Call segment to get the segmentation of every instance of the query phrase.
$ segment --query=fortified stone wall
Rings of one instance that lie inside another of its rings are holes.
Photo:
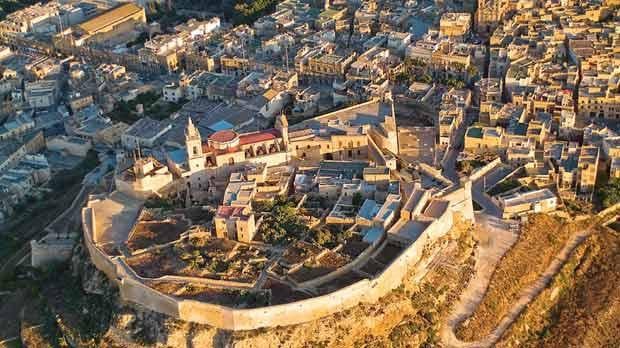
[[[103,253],[100,249],[96,247],[93,241],[94,228],[95,224],[94,222],[95,216],[92,208],[88,207],[82,208],[82,222],[84,233],[84,243],[88,251],[94,265],[101,271],[111,280],[118,280],[117,276],[116,267],[111,258]]]
[[[468,190],[461,188],[444,197],[458,200],[457,202],[431,223],[418,239],[406,248],[383,272],[373,279],[365,279],[328,294],[286,304],[250,309],[237,309],[198,301],[176,298],[161,293],[143,284],[128,267],[117,259],[111,259],[101,252],[93,243],[91,236],[94,215],[91,208],[84,208],[83,212],[85,236],[84,240],[94,264],[110,278],[117,281],[122,299],[139,304],[149,309],[186,321],[205,324],[228,330],[250,330],[269,327],[293,325],[318,319],[358,305],[360,303],[373,303],[399,286],[423,255],[425,248],[448,233],[452,226],[452,217],[455,207],[468,205],[460,200],[470,197],[469,207],[471,204],[471,183]]]

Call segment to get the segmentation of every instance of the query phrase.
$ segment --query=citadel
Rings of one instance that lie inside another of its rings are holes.
[[[618,342],[619,311],[617,291],[620,187],[620,0],[229,0],[183,1],[53,0],[34,4],[26,0],[0,0],[0,281],[0,347],[17,343],[24,347],[55,346],[223,346],[352,347],[401,346],[484,347],[559,344],[563,346],[606,346],[602,342]]]
[[[386,97],[313,118],[290,128],[285,114],[278,117],[275,128],[257,132],[239,134],[230,130],[216,131],[204,139],[189,117],[185,131],[185,152],[181,161],[170,159],[164,165],[153,157],[133,158],[127,168],[117,170],[115,178],[116,192],[91,197],[82,213],[86,245],[93,263],[119,287],[122,299],[180,319],[232,330],[244,330],[293,324],[313,320],[354,306],[361,302],[371,303],[398,287],[409,271],[424,261],[423,255],[433,250],[434,244],[450,232],[454,219],[473,220],[470,180],[455,184],[431,171],[415,181],[406,182],[394,173],[399,155],[398,124],[392,101]],[[264,211],[257,211],[256,205],[285,203],[301,218],[299,223],[290,225],[286,242],[269,240],[261,234],[276,226],[270,226]],[[312,239],[311,229],[328,228],[343,236],[333,245],[321,245]],[[148,206],[153,197],[182,200],[182,208],[170,209]],[[209,266],[207,271],[187,265],[194,262]],[[204,216],[209,209],[214,221],[204,222]]]

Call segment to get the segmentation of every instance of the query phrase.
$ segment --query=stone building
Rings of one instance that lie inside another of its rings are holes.
[[[141,30],[140,27],[146,23],[145,9],[133,3],[124,3],[110,9],[102,13],[97,16],[82,23],[71,29],[71,33],[73,36],[73,41],[76,46],[81,46],[87,43],[103,43],[109,40],[132,34]]]
[[[130,196],[140,199],[145,199],[153,195],[158,193],[173,182],[173,178],[167,167],[153,158],[149,157],[136,160],[132,166],[116,174],[115,178],[115,182],[117,190]]]
[[[171,170],[181,177],[185,178],[187,187],[191,189],[192,200],[200,200],[209,187],[209,181],[211,177],[229,174],[240,165],[262,163],[268,167],[285,164],[289,161],[290,155],[288,148],[288,125],[285,115],[281,115],[282,120],[277,123],[277,128],[270,129],[257,132],[240,134],[231,130],[220,130],[210,135],[206,142],[202,142],[202,136],[189,117],[185,133],[185,145],[186,149],[185,158],[178,162],[168,159]]]
[[[459,13],[449,12],[442,15],[440,21],[440,34],[447,37],[459,40],[464,40],[466,36],[470,33],[472,21],[471,13]]]
[[[256,230],[254,214],[250,212],[250,209],[242,207],[226,206],[220,206],[214,218],[214,221],[217,237],[240,241],[241,242],[250,243],[254,237]]]
[[[466,151],[473,152],[501,151],[503,149],[503,145],[504,132],[502,127],[468,127],[465,137],[465,145],[464,147]]]

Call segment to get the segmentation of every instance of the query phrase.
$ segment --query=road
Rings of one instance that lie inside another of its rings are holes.
[[[472,187],[472,199],[481,206],[486,214],[496,217],[502,217],[502,210],[495,201],[492,200],[490,196],[485,193],[486,189],[495,185],[511,172],[511,168],[506,166],[500,165],[500,166],[492,170],[481,178],[473,182]]]
[[[62,233],[63,231],[57,231],[54,229],[55,225],[60,224],[66,229],[76,225],[74,219],[82,216],[76,212],[80,211],[77,207],[83,205],[88,195],[89,189],[92,185],[103,177],[107,171],[109,162],[106,160],[92,171],[86,174],[82,182],[84,189],[83,193],[80,195],[81,190],[76,192],[76,196],[72,198],[71,202],[66,209],[61,212],[49,223],[43,228],[28,235],[23,245],[0,265],[0,276],[11,274],[20,261],[27,257],[30,252],[30,240],[42,238],[51,231]],[[64,217],[70,218],[65,220]],[[68,223],[63,223],[64,220]]]
[[[456,164],[458,156],[461,152],[464,145],[464,138],[466,130],[473,121],[478,118],[478,109],[471,109],[473,110],[467,113],[464,121],[458,127],[454,136],[451,144],[443,158],[442,165],[443,170],[442,174],[453,182],[458,184],[459,178],[456,169]]]

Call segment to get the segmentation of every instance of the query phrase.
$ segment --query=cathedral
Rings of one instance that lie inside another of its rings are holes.
[[[175,163],[169,160],[169,166],[176,175],[185,179],[188,188],[192,196],[192,200],[200,200],[204,198],[204,194],[209,188],[209,183],[213,178],[227,176],[241,166],[256,164],[263,164],[268,167],[287,164],[290,159],[290,154],[288,146],[288,123],[285,115],[281,115],[277,121],[275,128],[254,132],[240,134],[232,130],[220,130],[210,135],[204,142],[198,129],[189,117],[185,133],[186,159],[181,163]]]

